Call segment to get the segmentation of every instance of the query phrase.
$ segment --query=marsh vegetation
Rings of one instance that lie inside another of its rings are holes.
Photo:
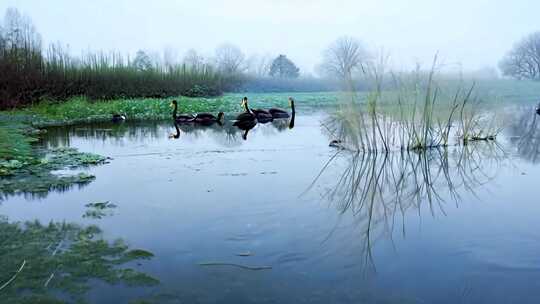
[[[3,216],[0,220],[0,238],[2,242],[0,249],[0,264],[3,270],[0,276],[0,290],[3,302],[11,304],[28,303],[86,303],[85,295],[91,288],[90,282],[98,280],[111,284],[124,284],[128,286],[151,286],[159,284],[159,280],[124,265],[131,262],[152,259],[153,253],[139,249],[130,249],[126,243],[119,239],[113,242],[109,242],[101,237],[101,230],[95,225],[84,227],[73,223],[59,222],[51,222],[47,224],[43,224],[37,221],[20,223],[16,222],[11,222]]]
[[[504,123],[493,109],[497,108],[492,100],[486,101],[487,96],[478,95],[475,83],[468,84],[465,80],[452,85],[443,85],[437,80],[438,76],[437,56],[429,70],[418,69],[409,73],[395,73],[385,70],[384,57],[380,61],[362,67],[367,79],[372,83],[371,90],[362,96],[357,93],[349,75],[344,77],[344,83],[348,90],[344,92],[337,110],[323,126],[337,140],[342,143],[342,147],[350,150],[376,153],[396,150],[424,150],[458,144],[465,145],[472,141],[488,141],[495,140]],[[489,104],[488,109],[481,104]]]
[[[392,64],[384,51],[376,52],[357,37],[343,36],[326,45],[311,72],[300,58],[287,53],[248,54],[232,43],[220,43],[211,53],[191,48],[181,56],[174,48],[164,47],[163,54],[131,45],[131,53],[87,51],[78,56],[60,42],[46,46],[30,18],[9,8],[0,26],[0,270],[0,303],[31,303],[435,303],[537,303],[539,295],[533,288],[540,281],[537,189],[540,136],[537,109],[540,71],[537,58],[538,34],[529,35],[512,49],[499,65],[504,75],[515,79],[498,78],[498,72],[489,67],[478,70],[450,67],[435,56],[430,66]],[[184,29],[197,33],[195,25]],[[302,15],[285,20],[304,20]]]

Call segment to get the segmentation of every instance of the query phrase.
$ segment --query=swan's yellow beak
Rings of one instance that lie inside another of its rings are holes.
[[[242,100],[241,105],[243,108],[245,105],[245,100]]]
[[[170,106],[171,108],[175,106],[174,105],[171,101]]]

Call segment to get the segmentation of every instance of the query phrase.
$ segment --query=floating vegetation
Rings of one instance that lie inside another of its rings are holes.
[[[31,143],[37,139],[29,134],[34,132],[29,132],[24,126],[24,125],[17,122],[7,123],[4,121],[3,117],[0,117],[0,177],[14,175],[13,171],[20,168],[24,162],[32,159],[32,150]]]
[[[83,218],[100,219],[104,217],[112,216],[113,214],[113,210],[111,210],[117,207],[115,204],[111,203],[108,201],[104,202],[100,202],[90,203],[84,206],[88,208],[83,216],[82,215]]]
[[[100,229],[95,226],[82,227],[74,224],[62,223],[51,223],[44,225],[36,221],[23,223],[11,223],[5,218],[0,218],[0,270],[0,284],[2,288],[0,292],[2,303],[18,304],[23,303],[85,303],[84,296],[91,287],[91,281],[98,280],[111,284],[121,283],[130,286],[150,286],[159,284],[158,280],[148,275],[130,268],[122,267],[126,263],[139,260],[147,260],[153,257],[153,253],[140,249],[132,250],[121,240],[109,242],[102,239]]]
[[[96,176],[82,172],[70,174],[55,174],[54,171],[69,169],[75,169],[107,163],[109,159],[95,154],[78,152],[75,148],[57,148],[46,152],[42,157],[29,157],[22,160],[10,159],[12,160],[0,160],[0,170],[4,176],[0,181],[0,199],[3,199],[6,195],[21,193],[29,193],[37,195],[46,195],[50,190],[60,191],[64,191],[75,185],[83,186],[94,180]]]
[[[41,162],[50,163],[52,170],[59,170],[67,167],[70,168],[76,168],[88,166],[93,165],[98,165],[107,163],[111,159],[96,154],[88,153],[82,153],[77,151],[77,149],[68,147],[62,147],[50,150],[43,161]]]

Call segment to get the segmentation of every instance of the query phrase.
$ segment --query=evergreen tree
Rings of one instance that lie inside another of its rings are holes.
[[[140,50],[136,52],[136,54],[135,58],[132,64],[137,70],[142,71],[147,71],[151,69],[152,69],[152,62],[150,58],[144,51]]]
[[[270,68],[270,76],[274,77],[285,78],[297,78],[299,75],[299,68],[290,60],[284,55],[280,55],[274,59]]]

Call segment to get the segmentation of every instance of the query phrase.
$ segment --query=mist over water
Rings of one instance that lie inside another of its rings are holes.
[[[1,210],[12,221],[36,220],[98,225],[107,240],[122,238],[132,247],[152,252],[153,258],[139,263],[136,270],[158,280],[158,285],[127,289],[112,285],[92,285],[86,297],[91,302],[144,299],[165,303],[180,301],[207,303],[215,302],[346,303],[357,301],[398,303],[423,301],[444,303],[469,302],[482,303],[535,302],[539,295],[527,287],[540,276],[536,266],[536,212],[534,182],[540,173],[534,161],[536,153],[526,146],[535,144],[536,118],[528,107],[522,109],[517,116],[521,118],[504,131],[498,143],[482,142],[418,152],[358,153],[328,147],[329,138],[320,124],[329,118],[322,113],[297,116],[293,129],[287,127],[288,121],[257,125],[243,140],[242,132],[229,125],[200,128],[181,126],[178,138],[168,136],[177,133],[171,122],[78,125],[50,129],[40,145],[48,147],[68,146],[113,157],[111,164],[90,169],[97,179],[83,188],[36,197],[15,195],[2,202]],[[530,134],[516,145],[514,134]],[[87,204],[108,201],[115,206]]]
[[[539,3],[528,1],[361,1],[286,0],[176,1],[53,1],[3,0],[0,9],[0,73],[0,298],[2,303],[420,303],[538,303],[540,298],[540,233],[538,195],[540,152],[540,34]]]
[[[391,55],[396,69],[410,69],[418,62],[428,65],[438,50],[444,63],[466,71],[473,71],[486,67],[496,67],[501,58],[515,42],[528,33],[540,29],[540,24],[535,12],[540,8],[538,2],[523,0],[510,2],[504,1],[430,1],[420,0],[406,3],[392,0],[378,1],[340,1],[338,5],[331,1],[254,1],[236,0],[224,2],[212,1],[155,1],[151,3],[144,1],[95,1],[88,3],[56,0],[45,3],[31,0],[4,0],[0,5],[0,12],[9,7],[15,7],[32,17],[47,43],[59,41],[70,46],[73,53],[77,55],[86,50],[114,50],[134,55],[137,50],[142,49],[160,53],[167,48],[174,49],[181,56],[192,47],[207,57],[213,55],[214,48],[225,41],[239,46],[247,55],[286,54],[296,62],[304,73],[313,73],[325,47],[338,37],[345,35],[357,37],[365,42],[369,48],[375,51],[382,49]]]

